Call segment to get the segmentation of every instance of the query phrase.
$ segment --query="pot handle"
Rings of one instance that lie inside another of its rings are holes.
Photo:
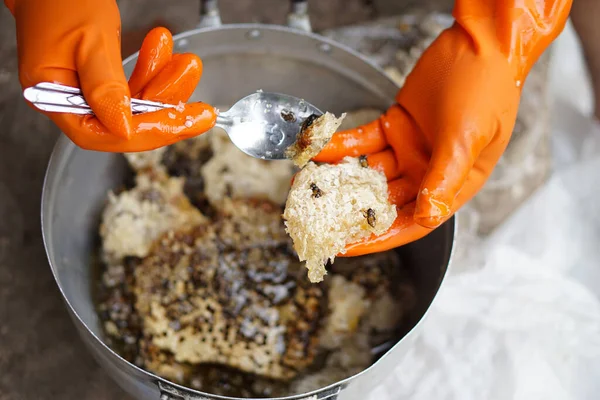
[[[308,4],[307,0],[290,0],[290,10],[287,16],[287,26],[307,32],[312,32],[312,28],[308,14]],[[200,20],[197,28],[217,27],[222,25],[218,4],[218,0],[200,0]]]
[[[209,396],[197,396],[178,389],[175,387],[163,381],[156,382],[160,392],[160,400],[218,400],[222,398],[220,397],[208,395]],[[341,386],[339,386],[322,391],[315,395],[308,396],[304,398],[295,398],[298,400],[336,400],[341,390]]]

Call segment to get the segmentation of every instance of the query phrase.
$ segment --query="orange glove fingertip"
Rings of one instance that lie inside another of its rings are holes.
[[[321,162],[335,163],[347,156],[356,157],[363,155],[369,155],[384,150],[387,145],[387,142],[382,127],[381,118],[378,118],[371,122],[355,128],[337,132],[333,136],[330,141],[312,161]]]
[[[417,194],[416,206],[414,215],[414,219],[416,223],[424,227],[432,229],[436,228],[451,216],[453,212],[452,207],[454,201],[447,198],[447,190],[442,192],[442,189],[431,190],[425,187]]]
[[[160,73],[161,70],[171,61],[173,53],[173,42],[172,35],[169,30],[163,27],[152,28],[146,36],[140,48],[136,64],[129,80],[129,87],[134,97],[139,97],[140,93],[147,83]]]
[[[187,53],[182,54],[174,54],[171,60],[145,87],[140,94],[140,98],[174,104],[181,101],[187,101],[191,96],[195,90],[201,78],[203,66],[201,59],[196,54]]]

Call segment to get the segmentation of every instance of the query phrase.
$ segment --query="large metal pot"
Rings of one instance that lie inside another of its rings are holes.
[[[339,113],[364,107],[387,108],[393,101],[397,88],[384,72],[357,53],[335,42],[310,32],[305,2],[293,2],[288,27],[251,24],[221,26],[215,1],[207,1],[200,28],[175,36],[177,50],[197,53],[204,61],[204,78],[192,99],[217,104],[229,104],[258,89],[287,93],[306,99],[321,109]],[[95,310],[91,292],[93,276],[92,259],[97,244],[97,235],[100,213],[108,191],[122,184],[127,170],[122,155],[84,151],[62,136],[57,143],[48,166],[42,201],[42,226],[46,249],[51,268],[71,316],[82,338],[96,359],[125,390],[139,399],[224,399],[180,386],[145,371],[124,360],[105,344],[101,324]],[[418,303],[411,331],[373,365],[359,374],[314,392],[288,397],[292,399],[364,399],[369,391],[391,370],[409,346],[419,324],[433,301],[449,265],[454,237],[454,218],[425,238],[396,250],[412,269],[418,292]],[[137,54],[124,61],[126,73],[131,74]]]

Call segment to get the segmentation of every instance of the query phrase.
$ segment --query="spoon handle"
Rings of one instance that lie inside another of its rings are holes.
[[[50,112],[69,113],[83,115],[93,115],[93,111],[86,101],[80,89],[78,88],[47,82],[42,82],[27,88],[23,92],[24,98],[30,102],[37,108],[43,111]],[[176,105],[136,99],[131,98],[131,110],[133,114],[137,114],[151,112],[167,108],[172,108]]]

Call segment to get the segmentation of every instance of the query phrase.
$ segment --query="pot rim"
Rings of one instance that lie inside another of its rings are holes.
[[[46,215],[50,213],[48,206],[53,204],[53,197],[49,193],[50,180],[56,173],[52,171],[62,171],[72,152],[77,149],[75,144],[62,134],[58,139],[54,146],[47,165],[42,188],[40,217],[41,221],[42,238],[47,260],[60,293],[70,312],[92,337],[98,343],[113,357],[142,374],[152,378],[161,391],[161,383],[168,386],[195,396],[201,396],[217,400],[266,400],[262,398],[246,398],[222,396],[204,392],[175,383],[143,369],[125,359],[111,348],[97,335],[89,328],[75,309],[64,291],[57,272],[47,233]],[[173,36],[174,43],[192,36],[204,33],[217,31],[258,29],[279,32],[284,32],[302,36],[322,42],[349,54],[359,59],[376,70],[392,84],[398,87],[387,75],[383,69],[363,55],[349,47],[334,40],[318,34],[297,29],[286,26],[256,23],[238,23],[210,27],[198,28],[182,32]],[[421,325],[428,314],[433,303],[437,299],[438,294],[452,264],[457,223],[457,219],[454,215],[444,225],[451,223],[451,239],[447,265],[445,271],[441,274],[438,287],[432,300],[427,307],[423,314],[415,324],[401,339],[376,361],[368,367],[358,373],[324,387],[306,393],[280,397],[272,397],[268,400],[307,400],[321,393],[332,392],[327,398],[336,394],[351,381],[373,369],[383,358],[389,357],[391,352],[410,336],[415,336],[414,331]],[[123,66],[137,58],[139,51],[123,59]]]

